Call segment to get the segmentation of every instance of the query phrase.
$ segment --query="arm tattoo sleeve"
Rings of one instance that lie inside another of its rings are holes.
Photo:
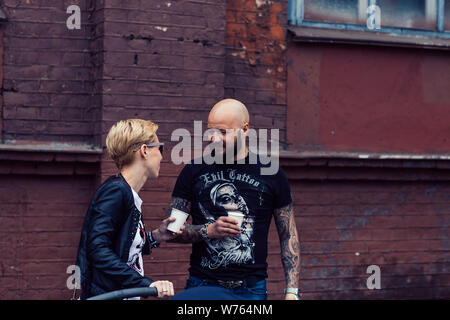
[[[284,269],[286,279],[287,287],[298,288],[298,283],[300,268],[300,252],[298,236],[294,216],[292,203],[287,206],[277,209],[274,212],[275,223],[277,228],[280,241],[281,251],[281,258]]]
[[[201,225],[190,225],[186,224],[186,227],[182,234],[169,242],[184,243],[189,243],[198,242],[202,240],[201,233]],[[177,197],[172,197],[171,201],[168,207],[167,213],[166,214],[166,218],[170,216],[172,208],[175,208],[185,212],[189,213],[191,205],[189,201],[185,199]]]

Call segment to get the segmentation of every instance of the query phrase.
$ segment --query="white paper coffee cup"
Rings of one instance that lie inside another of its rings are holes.
[[[188,218],[189,214],[175,208],[172,208],[171,215],[170,217],[173,217],[177,219],[168,225],[167,230],[168,230],[175,233],[178,232]]]
[[[238,221],[238,226],[241,226],[243,222],[244,216],[244,214],[240,211],[228,211],[228,216]]]

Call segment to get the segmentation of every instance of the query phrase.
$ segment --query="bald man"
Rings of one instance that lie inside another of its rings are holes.
[[[237,100],[233,99],[224,99],[215,104],[209,113],[208,122],[208,128],[213,130],[211,136],[211,142],[222,142],[222,153],[225,157],[227,153],[226,149],[232,149],[232,160],[238,160],[247,156],[247,148],[243,143],[239,149],[238,140],[239,138],[243,141],[245,134],[249,128],[249,114],[247,109],[244,104]],[[229,131],[227,136],[227,130]]]
[[[234,299],[257,300],[267,300],[266,280],[267,276],[267,262],[268,234],[272,216],[274,217],[280,240],[281,256],[286,278],[285,299],[298,299],[298,284],[300,261],[299,245],[293,210],[289,184],[286,176],[281,167],[274,175],[261,175],[261,168],[267,166],[258,161],[249,161],[252,155],[245,143],[238,143],[240,138],[243,142],[249,129],[249,114],[243,102],[232,99],[225,99],[214,105],[209,114],[208,121],[211,143],[223,143],[222,148],[217,149],[221,155],[231,161],[216,162],[211,164],[196,161],[184,167],[177,180],[168,209],[168,216],[173,207],[191,214],[192,224],[186,226],[184,232],[172,241],[193,244],[188,278],[183,297],[196,298],[197,286],[209,286],[212,299],[217,292],[217,299],[224,299],[218,287],[223,287],[229,291]],[[200,294],[197,299],[203,299]]]

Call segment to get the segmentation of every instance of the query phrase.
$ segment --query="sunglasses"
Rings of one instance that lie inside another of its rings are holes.
[[[159,148],[159,150],[162,156],[164,148],[164,143],[147,143],[149,144],[144,144],[148,147],[153,147],[158,146]],[[135,150],[134,148],[133,152],[137,152],[141,147],[143,145],[138,146]]]

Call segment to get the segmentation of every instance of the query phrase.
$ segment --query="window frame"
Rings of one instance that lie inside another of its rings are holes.
[[[304,19],[304,0],[289,0],[288,5],[288,30],[294,34],[293,41],[323,42],[354,43],[362,43],[378,45],[399,46],[410,46],[450,50],[450,30],[445,30],[445,0],[436,0],[436,31],[408,28],[392,27],[388,27],[381,25],[379,29],[370,30],[366,25],[359,24],[317,21],[309,21]],[[366,2],[370,4],[372,0]]]

